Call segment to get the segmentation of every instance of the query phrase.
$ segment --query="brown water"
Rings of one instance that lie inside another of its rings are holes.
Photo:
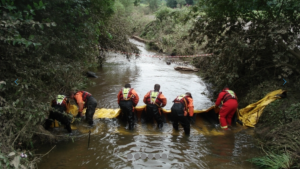
[[[91,136],[89,148],[88,147],[88,133],[89,129],[86,124],[82,123],[77,125],[77,130],[74,130],[74,142],[70,141],[65,141],[57,143],[55,148],[40,161],[38,168],[43,169],[78,169],[111,168],[199,168],[225,169],[229,168],[238,169],[248,169],[257,168],[245,160],[259,155],[259,151],[254,146],[253,133],[253,129],[247,129],[240,127],[236,127],[229,131],[223,131],[216,125],[209,123],[198,117],[195,124],[191,129],[191,134],[189,137],[185,136],[181,127],[179,132],[173,131],[171,123],[166,123],[161,131],[157,129],[155,124],[151,125],[142,124],[138,121],[135,131],[128,131],[126,126],[122,124],[116,119],[107,119],[95,120],[95,125],[91,130]],[[175,97],[188,91],[192,93],[194,100],[195,109],[204,109],[209,107],[214,104],[201,92],[208,93],[206,86],[199,76],[192,72],[180,72],[174,70],[174,65],[167,65],[162,59],[143,56],[137,59],[132,59],[130,62],[123,57],[116,54],[110,54],[106,64],[97,73],[100,78],[92,79],[96,85],[87,89],[98,100],[98,107],[113,108],[118,108],[117,101],[117,93],[125,83],[130,83],[140,96],[140,101],[138,105],[145,105],[142,101],[144,95],[150,90],[152,90],[155,83],[161,84],[161,90],[168,100],[166,109],[170,109],[172,105],[172,101]],[[137,44],[143,55],[153,55],[155,54],[144,50],[144,44],[131,40],[133,43]],[[45,153],[50,150],[53,145],[46,145],[38,150],[38,153]],[[64,129],[54,129],[59,133],[65,133]],[[160,158],[156,158],[159,154]]]

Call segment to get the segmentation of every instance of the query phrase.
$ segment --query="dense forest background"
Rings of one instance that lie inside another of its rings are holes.
[[[267,107],[257,127],[258,144],[266,150],[266,156],[259,159],[250,160],[262,167],[273,165],[282,168],[300,167],[300,142],[298,136],[300,135],[299,94],[300,53],[299,49],[300,13],[300,3],[296,0],[246,0],[242,1],[232,0],[111,0],[53,0],[49,1],[35,0],[1,0],[0,5],[0,73],[0,168],[7,168],[18,166],[35,168],[35,164],[39,161],[39,157],[32,152],[35,141],[44,137],[40,130],[41,126],[48,114],[49,102],[56,95],[72,89],[81,89],[90,84],[84,74],[88,70],[102,65],[105,58],[105,49],[112,49],[125,52],[133,52],[138,53],[138,49],[129,42],[128,38],[132,35],[136,35],[148,40],[147,48],[172,55],[187,55],[203,53],[213,53],[213,56],[196,58],[191,63],[199,67],[201,76],[214,85],[215,95],[226,85],[233,89],[239,97],[239,106],[243,107],[260,99],[267,93],[276,89],[283,88],[288,91],[288,98],[276,101]],[[21,149],[26,149],[30,155],[28,159],[20,159]],[[283,77],[287,82],[283,87]],[[14,82],[17,78],[18,85]]]

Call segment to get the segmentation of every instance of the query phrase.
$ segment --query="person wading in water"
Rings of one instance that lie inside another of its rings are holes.
[[[156,120],[158,129],[163,127],[163,120],[164,116],[162,110],[161,112],[160,108],[166,106],[167,101],[166,97],[161,93],[163,92],[159,92],[160,88],[160,86],[159,84],[155,84],[154,86],[154,90],[149,91],[144,97],[143,102],[147,105],[146,108],[146,112],[144,112],[144,117],[146,122],[152,122],[153,120],[153,116],[155,120]]]
[[[125,84],[125,87],[120,90],[117,96],[118,100],[118,103],[120,107],[122,112],[121,117],[123,121],[127,121],[129,125],[129,130],[132,130],[134,127],[134,107],[138,104],[139,100],[139,97],[135,90],[133,88],[132,89],[130,84]]]

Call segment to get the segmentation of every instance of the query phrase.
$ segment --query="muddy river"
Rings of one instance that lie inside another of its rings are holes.
[[[173,130],[170,122],[164,124],[163,130],[158,130],[155,124],[151,125],[141,124],[139,118],[134,131],[128,131],[125,125],[120,123],[117,119],[101,119],[95,120],[95,126],[90,129],[85,123],[77,124],[73,134],[75,140],[62,141],[52,145],[45,145],[37,150],[39,154],[46,153],[55,145],[57,146],[41,160],[38,166],[39,169],[74,169],[131,168],[178,168],[245,169],[254,169],[256,167],[246,160],[260,155],[259,150],[254,147],[253,129],[249,129],[241,127],[235,127],[229,131],[222,131],[218,125],[210,123],[200,118],[197,118],[196,124],[191,127],[191,136],[185,136],[182,128],[177,132]],[[195,109],[204,109],[209,107],[214,104],[207,96],[200,93],[209,93],[205,84],[197,74],[193,72],[182,72],[174,70],[175,64],[167,65],[163,59],[149,57],[147,56],[156,54],[145,50],[144,44],[131,40],[132,43],[136,44],[141,51],[142,56],[137,59],[131,59],[130,62],[123,56],[111,53],[105,65],[95,73],[100,77],[92,80],[97,84],[87,89],[97,100],[99,108],[118,108],[117,99],[117,94],[124,84],[129,83],[136,90],[140,97],[140,101],[138,105],[144,105],[143,100],[144,95],[153,88],[156,83],[161,84],[161,90],[167,99],[166,109],[170,109],[176,96],[187,92],[191,92],[194,99]],[[66,132],[63,128],[56,128],[54,132],[62,134]],[[88,148],[89,129],[91,130],[90,143]]]

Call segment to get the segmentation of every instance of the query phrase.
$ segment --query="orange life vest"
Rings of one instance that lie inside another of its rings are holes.
[[[151,90],[148,97],[146,99],[147,104],[155,104],[155,103],[159,105],[163,104],[162,103],[162,102],[159,98],[162,93],[163,92],[158,92],[156,96],[155,93],[156,92]]]
[[[132,92],[133,88],[130,88],[129,91],[125,89],[128,89],[126,88],[122,88],[122,92],[120,96],[120,100],[127,100],[125,101],[130,100],[135,96],[132,94]]]

